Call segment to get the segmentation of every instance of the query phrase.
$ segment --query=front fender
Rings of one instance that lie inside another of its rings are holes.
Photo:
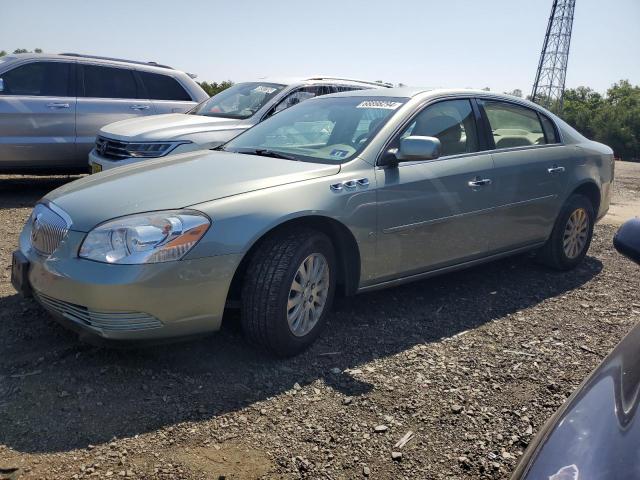
[[[374,274],[366,267],[373,264],[375,255],[376,207],[376,195],[372,166],[358,159],[358,167],[344,169],[335,175],[260,190],[203,203],[191,207],[206,213],[212,220],[212,226],[200,243],[187,255],[186,259],[219,255],[236,254],[246,254],[255,243],[267,233],[283,223],[299,218],[311,216],[326,217],[341,223],[351,232],[359,248],[361,260],[361,278],[365,279]],[[344,189],[338,192],[331,190],[330,185],[354,179],[355,178],[368,178],[371,182],[366,186],[358,186],[350,190]]]

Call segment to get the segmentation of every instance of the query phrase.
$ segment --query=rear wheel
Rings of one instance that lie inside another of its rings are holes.
[[[563,207],[556,221],[551,235],[546,243],[538,253],[538,258],[542,263],[559,270],[569,270],[578,265],[585,257],[592,239],[595,220],[594,208],[590,201],[582,195],[574,194],[567,201]]]
[[[321,332],[332,304],[335,288],[335,253],[331,242],[326,235],[307,228],[295,228],[278,233],[265,240],[251,260],[243,283],[241,322],[246,336],[253,342],[280,356],[295,355],[309,346]]]

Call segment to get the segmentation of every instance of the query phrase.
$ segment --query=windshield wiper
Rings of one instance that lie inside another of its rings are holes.
[[[235,153],[248,154],[283,159],[297,161],[299,160],[296,157],[279,152],[267,149],[249,149],[245,150],[238,151]]]

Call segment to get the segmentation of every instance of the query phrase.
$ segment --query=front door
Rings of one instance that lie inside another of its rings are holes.
[[[73,70],[74,66],[73,62],[37,61],[21,65],[1,75],[0,112],[0,168],[63,168],[73,164],[75,132],[76,98],[73,86]]]
[[[491,140],[495,149],[493,153],[496,206],[493,232],[490,248],[492,252],[506,251],[544,241],[550,234],[561,205],[574,149],[561,144],[553,123],[546,117],[527,107],[507,102],[484,100],[478,102],[489,124]]]
[[[154,114],[154,107],[151,101],[147,99],[143,89],[136,78],[133,70],[126,68],[107,67],[98,65],[80,64],[79,87],[77,119],[76,158],[79,163],[86,165],[88,153],[94,146],[97,133],[103,126],[117,121],[139,116]]]
[[[493,166],[490,152],[481,151],[475,115],[469,99],[442,101],[428,106],[417,115],[391,144],[392,148],[398,146],[401,138],[408,136],[429,136],[438,138],[442,146],[442,156],[435,160],[403,162],[396,167],[376,168],[378,200],[378,280],[382,281],[448,266],[484,256],[488,250],[493,188],[492,180]]]

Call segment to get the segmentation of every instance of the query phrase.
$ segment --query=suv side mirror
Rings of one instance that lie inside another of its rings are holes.
[[[396,157],[399,162],[418,160],[431,160],[439,158],[441,154],[441,144],[440,140],[434,137],[424,136],[410,136],[401,140],[400,147],[396,153]]]
[[[627,257],[636,263],[640,264],[640,218],[635,218],[630,220],[629,220],[620,227],[615,236],[613,242],[614,246],[618,252]]]

